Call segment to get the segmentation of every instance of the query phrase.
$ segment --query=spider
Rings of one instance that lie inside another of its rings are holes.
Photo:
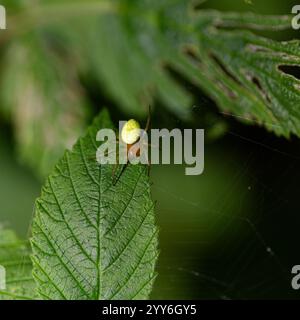
[[[136,156],[140,156],[140,147],[139,140],[142,144],[143,142],[144,135],[146,135],[150,127],[151,118],[150,111],[149,107],[149,113],[145,129],[142,132],[139,122],[134,119],[131,119],[126,122],[122,128],[121,133],[121,137],[122,143],[126,144],[126,164],[122,165],[119,175],[116,176],[116,171],[118,167],[118,163],[115,164],[112,172],[113,182],[114,186],[116,184],[119,178],[128,164],[129,160]],[[148,161],[148,176],[150,173],[150,164]],[[116,142],[119,143],[119,141]]]

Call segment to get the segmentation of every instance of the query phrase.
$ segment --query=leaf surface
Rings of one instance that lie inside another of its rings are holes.
[[[39,294],[46,299],[146,299],[150,293],[155,276],[155,264],[158,253],[157,248],[157,231],[154,220],[154,205],[151,199],[149,180],[145,166],[139,165],[128,165],[115,185],[113,185],[112,165],[100,165],[95,161],[97,148],[96,137],[97,131],[102,128],[112,128],[112,124],[106,111],[103,111],[88,130],[87,134],[77,142],[72,151],[67,151],[64,156],[48,179],[42,191],[42,195],[36,202],[36,215],[34,220],[32,241],[34,269],[33,273],[37,284]]]
[[[37,296],[35,290],[35,284],[32,275],[32,263],[30,259],[30,249],[29,242],[21,241],[13,231],[4,228],[0,226],[0,266],[4,267],[6,272],[6,286],[5,290],[0,290],[0,300],[16,299],[21,300],[33,299]]]
[[[297,71],[288,71],[287,67],[298,67],[300,62],[300,44],[298,40],[286,42],[280,42],[265,38],[243,29],[248,28],[255,30],[280,30],[290,26],[290,17],[257,16],[252,14],[229,14],[212,11],[205,11],[199,13],[195,18],[193,33],[198,33],[193,39],[190,46],[192,57],[182,57],[174,60],[174,66],[194,83],[202,88],[214,99],[221,109],[223,114],[232,116],[246,123],[259,124],[276,133],[288,137],[292,134],[300,136],[300,81],[296,75]]]

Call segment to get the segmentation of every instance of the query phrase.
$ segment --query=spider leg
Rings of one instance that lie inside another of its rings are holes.
[[[145,132],[146,132],[150,129],[151,125],[151,108],[149,104],[148,112],[147,123],[146,122]]]
[[[117,169],[119,166],[119,164],[115,164],[113,170],[113,181],[112,183],[114,187],[119,180],[128,164],[128,161],[126,164],[121,164],[120,166],[121,168],[118,174],[117,171],[118,171]]]
[[[116,162],[113,167],[112,174],[113,185],[117,184],[116,183],[115,180],[115,176],[118,164]]]
[[[146,134],[150,129],[151,127],[151,107],[149,104],[148,109],[148,114],[147,121],[145,129]],[[149,159],[148,158],[147,166],[148,176],[150,176],[151,164]],[[148,144],[148,146],[151,146],[151,144]]]

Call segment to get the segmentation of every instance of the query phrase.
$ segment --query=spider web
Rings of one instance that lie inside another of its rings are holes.
[[[274,299],[299,298],[299,293],[291,288],[291,267],[300,262],[300,255],[297,249],[297,232],[300,226],[299,207],[297,199],[300,155],[295,152],[299,147],[299,141],[288,141],[274,137],[263,130],[250,127],[243,127],[235,124],[234,128],[220,143],[205,147],[206,166],[204,174],[198,177],[184,176],[183,167],[153,167],[153,194],[157,201],[157,212],[160,231],[161,254],[158,267],[158,276],[152,298],[159,299]]]

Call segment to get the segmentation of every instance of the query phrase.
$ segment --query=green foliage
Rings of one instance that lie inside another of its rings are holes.
[[[229,114],[244,122],[262,125],[276,133],[287,137],[291,134],[299,135],[299,80],[279,70],[280,65],[299,65],[299,41],[279,42],[258,36],[247,30],[274,30],[290,28],[290,17],[261,16],[250,14],[223,13],[192,8],[193,1],[146,0],[140,1],[125,0],[119,1],[43,1],[34,5],[16,1],[7,5],[14,14],[8,18],[11,27],[2,40],[4,52],[0,108],[13,122],[20,153],[23,159],[43,175],[47,174],[64,149],[73,143],[87,124],[87,98],[79,78],[96,79],[97,89],[114,100],[117,106],[130,115],[145,115],[149,104],[153,105],[157,100],[180,118],[189,119],[194,99],[189,90],[177,80],[181,77],[191,82],[206,92],[218,105],[222,113]]]
[[[6,291],[0,291],[0,300],[5,299],[33,299],[35,296],[35,284],[31,275],[32,269],[32,263],[30,259],[30,250],[28,241],[26,242],[19,240],[14,232],[0,226],[0,263],[6,270]]]
[[[154,268],[158,253],[157,248],[157,231],[154,221],[154,205],[150,196],[150,187],[146,168],[142,165],[128,165],[115,185],[113,185],[112,165],[99,165],[95,159],[97,147],[95,139],[97,131],[101,128],[112,128],[107,111],[103,111],[88,130],[87,134],[77,142],[72,151],[67,151],[64,156],[48,179],[42,191],[42,195],[36,202],[36,215],[34,220],[32,241],[34,269],[33,274],[36,281],[39,294],[46,299],[146,299],[150,293],[155,276]]]
[[[300,81],[295,77],[280,70],[281,66],[298,66],[300,61],[300,41],[278,42],[255,35],[247,31],[242,31],[243,28],[267,30],[268,29],[277,30],[290,26],[290,17],[265,17],[249,14],[222,14],[213,11],[199,12],[195,20],[195,31],[200,30],[191,49],[194,54],[195,63],[184,62],[180,65],[180,69],[187,77],[200,86],[211,96],[224,111],[245,122],[260,124],[279,135],[289,136],[293,134],[300,136],[300,111],[298,107],[300,100]]]
[[[39,34],[29,34],[12,43],[4,58],[4,76],[2,80],[2,88],[3,110],[6,116],[12,119],[14,126],[17,145],[22,160],[29,164],[41,176],[46,176],[67,147],[71,147],[83,131],[87,117],[88,106],[84,97],[83,90],[73,69],[72,56],[65,57],[56,53],[46,39]]]

